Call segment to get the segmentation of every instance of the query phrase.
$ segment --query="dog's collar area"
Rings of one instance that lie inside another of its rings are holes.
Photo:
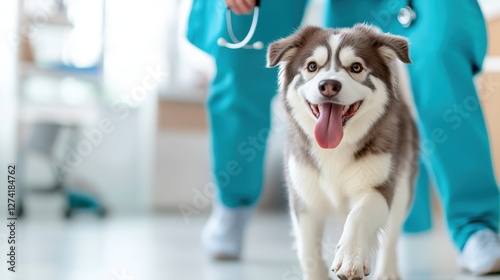
[[[363,102],[364,101],[360,100],[350,105],[347,105],[343,106],[342,123],[342,127],[343,125],[344,127],[348,120],[349,120],[356,114],[360,107]],[[319,118],[321,113],[319,108],[319,104],[313,104],[306,100],[307,103],[310,108],[312,113],[315,117],[317,119]]]

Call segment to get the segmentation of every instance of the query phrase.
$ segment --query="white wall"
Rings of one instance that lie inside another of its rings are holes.
[[[7,170],[8,164],[15,162],[16,140],[16,115],[17,111],[16,86],[15,78],[16,72],[16,61],[17,53],[14,45],[13,36],[16,32],[17,24],[17,10],[18,0],[2,0],[0,3],[0,179],[0,220],[3,224],[0,228],[0,260],[1,264],[0,279],[10,279],[6,276],[13,273],[7,271],[6,267],[7,237],[6,217],[7,197]]]

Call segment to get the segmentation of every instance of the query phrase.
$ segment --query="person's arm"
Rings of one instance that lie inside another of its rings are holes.
[[[234,13],[239,14],[247,14],[251,13],[256,4],[256,0],[225,0],[227,5]]]

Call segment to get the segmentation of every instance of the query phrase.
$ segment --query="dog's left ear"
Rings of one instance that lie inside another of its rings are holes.
[[[390,60],[392,60],[396,58],[405,63],[410,64],[411,62],[409,55],[409,45],[407,40],[405,37],[388,34],[380,34],[380,38],[382,46],[379,49],[380,53],[385,57]]]
[[[282,61],[287,60],[296,53],[296,47],[293,43],[293,38],[287,37],[272,43],[269,47],[267,51],[267,60],[266,67],[271,68],[276,66]]]
[[[311,26],[306,27],[302,28],[296,33],[287,37],[272,43],[269,47],[267,53],[267,67],[270,68],[277,66],[279,63],[290,60],[296,53],[298,48],[302,47],[313,35],[322,30],[322,28]]]

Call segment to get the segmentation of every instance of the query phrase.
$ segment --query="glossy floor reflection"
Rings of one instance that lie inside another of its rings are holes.
[[[252,222],[248,233],[245,253],[242,262],[217,263],[208,261],[199,240],[199,233],[207,216],[192,217],[188,223],[179,216],[169,215],[161,215],[142,217],[113,217],[101,220],[90,217],[79,217],[68,222],[61,219],[46,220],[34,217],[29,217],[20,223],[18,229],[18,271],[14,274],[6,272],[2,263],[1,279],[46,280],[146,280],[166,279],[179,280],[254,280],[290,280],[301,279],[292,243],[288,218],[285,213],[260,213]],[[399,248],[403,279],[416,280],[445,280],[500,279],[500,275],[477,278],[459,272],[456,266],[456,255],[442,227],[438,226],[432,232],[420,235],[402,237]],[[340,233],[341,226],[337,223],[331,222],[328,227],[325,244],[333,247]],[[331,250],[327,250],[326,258],[331,262]]]

